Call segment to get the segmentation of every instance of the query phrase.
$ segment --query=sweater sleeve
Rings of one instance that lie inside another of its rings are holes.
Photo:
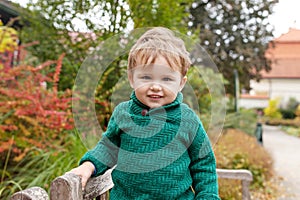
[[[117,125],[115,121],[114,112],[112,115],[108,124],[107,130],[106,130],[101,139],[93,149],[86,152],[79,162],[79,164],[81,164],[86,161],[89,161],[93,163],[95,167],[95,173],[91,176],[98,176],[104,174],[107,169],[111,168],[116,165],[120,143],[120,130]]]
[[[193,188],[195,192],[195,199],[200,200],[204,200],[208,199],[213,200],[220,200],[218,193],[218,182],[216,170],[216,162],[214,154],[208,137],[201,123],[200,124],[197,131],[197,133],[189,149],[189,152],[191,159],[190,169],[193,181]]]

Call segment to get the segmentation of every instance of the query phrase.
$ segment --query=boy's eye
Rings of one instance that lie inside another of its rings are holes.
[[[144,75],[146,76],[142,76],[139,78],[146,80],[150,80],[151,78],[152,77],[148,76]]]
[[[172,79],[167,77],[163,78],[163,81],[172,81]]]

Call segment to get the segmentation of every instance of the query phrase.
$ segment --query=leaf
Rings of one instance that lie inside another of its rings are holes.
[[[20,129],[21,129],[25,136],[30,136],[31,134],[25,127],[24,125],[20,124],[18,125]]]

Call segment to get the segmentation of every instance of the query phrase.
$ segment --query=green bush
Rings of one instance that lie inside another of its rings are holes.
[[[295,110],[299,104],[298,100],[296,98],[292,97],[291,97],[288,102],[286,108],[288,110]]]
[[[206,130],[210,124],[214,126],[221,122],[217,121],[222,119],[218,119],[215,121],[211,121],[212,113],[212,108],[218,107],[217,112],[223,112],[223,107],[222,109],[224,95],[219,81],[222,81],[222,86],[227,83],[222,74],[214,72],[211,68],[206,67],[202,66],[194,66],[189,69],[187,76],[188,78],[188,82],[182,91],[184,96],[184,102],[186,103],[199,114],[202,122]],[[224,113],[219,113],[221,114],[217,116],[222,116]],[[213,87],[216,90],[212,90]]]
[[[280,109],[279,108],[279,112],[281,113],[283,119],[294,119],[296,116],[295,112],[293,111],[295,110]]]
[[[283,126],[281,127],[282,129],[283,130],[290,135],[291,135],[295,136],[300,137],[300,125],[299,127],[287,126]]]
[[[232,128],[238,129],[250,135],[254,136],[257,122],[257,115],[255,110],[249,109],[240,109],[240,111],[238,112],[227,113],[224,126],[225,129]]]

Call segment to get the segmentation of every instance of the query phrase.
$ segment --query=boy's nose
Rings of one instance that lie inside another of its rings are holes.
[[[153,84],[150,88],[151,90],[156,91],[161,91],[162,89],[160,85],[158,84]]]

